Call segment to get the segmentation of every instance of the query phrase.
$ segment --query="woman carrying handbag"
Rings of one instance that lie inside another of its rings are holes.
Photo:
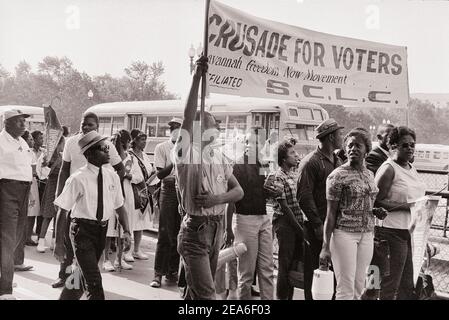
[[[141,260],[146,260],[150,257],[140,250],[140,246],[143,230],[149,230],[151,227],[150,215],[152,214],[152,205],[151,196],[148,191],[147,185],[155,171],[151,163],[149,158],[144,151],[146,144],[147,135],[139,130],[133,129],[131,133],[132,140],[130,153],[132,161],[131,177],[132,175],[131,183],[133,187],[135,203],[135,209],[130,213],[132,225],[130,227],[134,235],[134,244],[132,256],[133,258]]]

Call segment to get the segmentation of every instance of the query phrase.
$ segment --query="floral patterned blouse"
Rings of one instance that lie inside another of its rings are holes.
[[[372,212],[378,189],[374,181],[374,176],[372,172],[363,166],[361,170],[358,170],[346,165],[337,168],[328,176],[326,184],[326,194],[327,200],[339,201],[338,210],[335,228],[348,232],[372,232],[374,229],[374,216]]]

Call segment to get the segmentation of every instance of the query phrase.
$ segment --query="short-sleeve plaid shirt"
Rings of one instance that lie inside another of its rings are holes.
[[[293,170],[287,172],[280,168],[274,173],[275,177],[275,181],[281,186],[282,184],[282,194],[275,199],[280,200],[286,200],[288,206],[292,211],[294,215],[298,222],[302,224],[304,219],[303,214],[300,208],[299,203],[297,199],[297,176]],[[273,220],[285,214],[282,211],[278,200],[274,204],[274,211]]]

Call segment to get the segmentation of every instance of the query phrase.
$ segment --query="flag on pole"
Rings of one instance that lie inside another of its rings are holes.
[[[46,156],[48,161],[51,159],[61,138],[63,134],[63,130],[55,111],[51,106],[45,107],[44,108],[45,135]]]

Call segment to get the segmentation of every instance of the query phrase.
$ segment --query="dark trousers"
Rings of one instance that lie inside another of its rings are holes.
[[[66,254],[64,260],[60,265],[60,269],[59,271],[58,278],[64,280],[69,276],[71,272],[69,268],[72,264],[73,263],[74,255],[73,249],[70,237],[70,228],[71,214],[69,211],[67,219],[67,224],[65,229],[64,240],[64,245]],[[55,221],[57,219],[54,219],[54,223]]]
[[[0,294],[12,294],[12,287],[14,272],[14,265],[24,263],[24,257],[25,233],[30,184],[25,182],[4,179],[0,179],[0,184]]]
[[[293,261],[298,260],[304,261],[303,243],[303,239],[288,222],[287,217],[282,216],[273,221],[273,226],[278,242],[278,272],[276,290],[276,296],[278,300],[292,300],[294,292],[294,288],[291,284],[288,278],[288,275],[293,266]]]
[[[165,183],[165,180],[161,187],[160,200],[160,211],[158,235],[158,239],[155,256],[155,265],[154,263],[155,275],[159,276],[178,273],[180,257],[177,251],[177,237],[180,229],[181,217],[178,211],[178,202],[174,182]]]
[[[306,258],[304,278],[304,294],[306,300],[313,300],[311,290],[312,286],[313,274],[314,270],[319,269],[319,256],[322,248],[323,240],[316,238],[313,226],[308,222],[304,222],[305,237],[309,242],[310,246],[308,248]]]
[[[36,234],[38,235],[38,239],[41,231],[42,221],[43,223],[43,217],[41,216],[30,216],[32,217],[27,217],[26,237],[26,241],[31,241],[33,233],[34,225],[36,222]]]
[[[186,215],[183,219],[178,237],[178,252],[182,257],[185,269],[187,285],[187,292],[185,298],[187,300],[215,300],[215,285],[214,281],[216,272],[219,252],[223,241],[223,216],[194,216]]]
[[[413,299],[413,292],[414,288],[413,277],[413,267],[411,243],[411,236],[408,230],[382,227],[376,227],[376,238],[383,240],[387,240],[390,248],[390,275],[388,276],[382,277],[381,283],[380,300],[408,300]]]
[[[71,282],[71,287],[65,286],[61,293],[60,300],[79,300],[85,291],[88,300],[105,300],[104,291],[102,285],[102,278],[98,264],[105,247],[105,243],[107,230],[107,226],[102,226],[95,224],[88,223],[82,219],[72,219],[70,226],[70,237],[73,247],[75,256],[81,273],[80,277],[73,277],[73,281],[81,281],[80,284]]]

